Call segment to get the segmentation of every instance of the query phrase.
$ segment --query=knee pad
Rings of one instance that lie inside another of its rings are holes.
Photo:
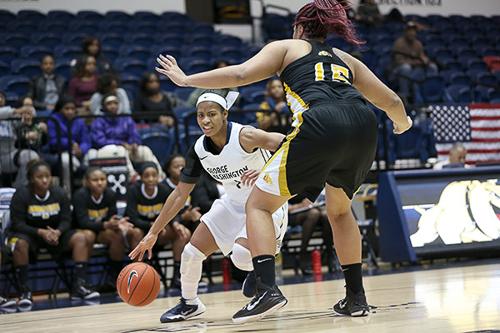
[[[235,243],[232,250],[231,259],[235,266],[241,270],[248,271],[252,271],[253,269],[252,257],[250,252],[248,249],[241,245],[237,243]]]
[[[191,264],[196,263],[201,263],[206,257],[203,253],[190,243],[188,243],[184,248],[184,249],[181,256],[181,269],[180,267],[181,272],[186,271]]]

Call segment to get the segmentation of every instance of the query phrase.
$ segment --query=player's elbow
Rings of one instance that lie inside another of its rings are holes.
[[[403,106],[403,103],[401,99],[395,92],[392,92],[386,96],[385,97],[383,101],[380,102],[378,106],[382,109],[386,110],[387,109],[392,109],[397,108]]]

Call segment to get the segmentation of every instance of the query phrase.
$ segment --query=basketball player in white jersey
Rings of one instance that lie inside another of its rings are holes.
[[[246,174],[245,180],[254,169],[256,176],[271,156],[269,152],[277,149],[285,136],[280,133],[270,133],[251,127],[227,121],[228,111],[236,99],[238,92],[208,90],[197,99],[197,122],[204,133],[190,149],[186,157],[186,166],[182,171],[181,180],[176,188],[168,197],[159,216],[154,223],[149,232],[139,244],[130,254],[130,258],[141,260],[145,252],[151,257],[151,250],[157,239],[157,235],[177,214],[183,207],[201,174],[203,169],[215,179],[223,185],[226,194],[214,202],[209,212],[202,216],[201,222],[183,251],[181,261],[181,274],[182,296],[180,302],[161,316],[161,323],[180,321],[202,314],[205,310],[205,306],[197,296],[198,283],[201,277],[203,260],[219,248],[225,256],[231,253],[231,260],[239,269],[250,272],[243,286],[243,294],[248,297],[253,297],[257,291],[251,253],[248,249],[245,220],[245,205],[252,188],[249,181],[241,182],[241,175]],[[278,253],[287,227],[287,203],[273,214],[274,228],[277,244],[275,253]]]

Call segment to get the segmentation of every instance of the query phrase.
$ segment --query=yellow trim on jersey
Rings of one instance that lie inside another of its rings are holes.
[[[323,63],[321,62],[319,62],[315,64],[315,81],[323,81],[324,79],[324,72]]]
[[[301,108],[305,110],[309,108],[309,105],[303,101],[303,100],[298,94],[291,90],[291,88],[284,82],[283,82],[285,93],[291,97],[300,104]],[[291,102],[288,101],[288,105],[293,114],[297,112],[301,110],[294,110],[293,105],[292,107]]]

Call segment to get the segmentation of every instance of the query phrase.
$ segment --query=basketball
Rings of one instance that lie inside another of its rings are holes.
[[[142,262],[135,262],[124,267],[117,278],[116,287],[120,298],[126,303],[133,306],[144,306],[149,304],[158,296],[160,289],[160,277],[154,268],[147,264]]]

